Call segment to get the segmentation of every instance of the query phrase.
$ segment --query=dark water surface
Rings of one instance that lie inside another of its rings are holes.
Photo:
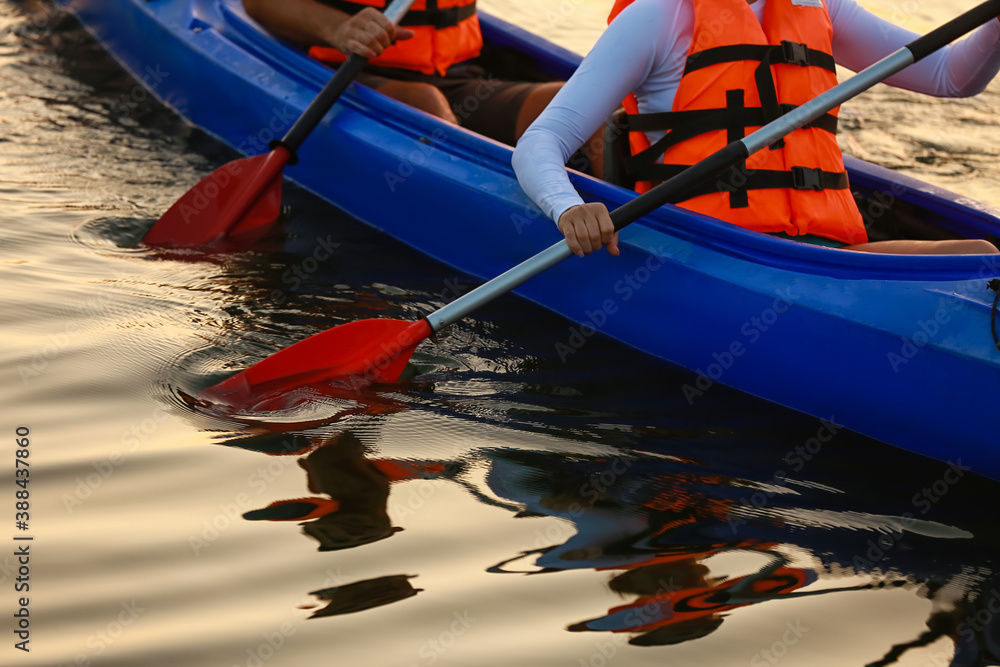
[[[0,3],[0,282],[3,513],[8,527],[0,561],[0,612],[6,619],[0,663],[10,665],[116,665],[132,667],[307,665],[591,665],[948,665],[993,664],[1000,606],[996,485],[952,466],[923,459],[716,386],[690,406],[680,390],[693,376],[597,338],[564,363],[553,346],[568,335],[568,323],[512,296],[501,299],[422,346],[415,360],[421,374],[408,383],[351,394],[309,395],[304,407],[241,424],[193,412],[183,398],[274,351],[343,321],[379,316],[412,319],[439,307],[473,282],[346,218],[331,206],[291,187],[286,192],[288,218],[282,235],[236,255],[170,255],[133,247],[144,231],[191,183],[235,155],[158,106],[69,18],[43,5]],[[941,147],[921,165],[961,172],[979,199],[995,184],[989,161],[1000,141],[981,99],[969,106],[983,116],[975,156]],[[12,629],[22,596],[29,598],[30,654],[18,650]],[[925,108],[903,98],[893,104],[916,137]],[[15,549],[29,545],[31,571],[21,583]],[[26,531],[14,523],[19,499],[30,504]],[[16,449],[27,449],[30,475],[17,474]],[[30,446],[16,447],[17,427],[29,429]]]

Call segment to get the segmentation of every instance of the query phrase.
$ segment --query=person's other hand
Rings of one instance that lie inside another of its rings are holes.
[[[568,208],[560,217],[557,224],[559,229],[564,235],[568,245],[572,252],[581,257],[599,249],[603,246],[607,246],[607,251],[615,257],[620,253],[617,245],[618,237],[606,207],[600,203],[586,203]]]
[[[415,35],[412,30],[397,27],[379,11],[373,7],[367,7],[334,28],[330,44],[345,54],[354,53],[369,59],[377,57],[391,44],[398,40],[410,39]]]

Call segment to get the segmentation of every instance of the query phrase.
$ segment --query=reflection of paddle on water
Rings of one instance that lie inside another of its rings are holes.
[[[315,497],[275,501],[264,508],[245,513],[243,518],[253,521],[302,521],[303,532],[318,541],[320,551],[329,551],[356,547],[390,537],[403,529],[392,525],[387,506],[391,483],[412,479],[428,479],[452,473],[445,464],[434,462],[398,461],[369,459],[364,445],[352,431],[346,431],[314,448],[297,462],[307,475],[307,488]]]
[[[299,522],[304,533],[319,543],[318,551],[332,551],[357,547],[385,539],[403,529],[392,524],[389,514],[388,501],[392,484],[409,480],[446,480],[456,483],[483,503],[517,512],[519,506],[490,498],[472,483],[460,477],[469,468],[465,463],[456,461],[428,461],[368,458],[369,451],[353,431],[347,430],[332,436],[322,437],[280,432],[267,432],[227,441],[227,445],[275,456],[295,456],[299,466],[306,474],[309,496],[273,501],[265,507],[245,512],[242,517],[250,521]],[[358,612],[403,600],[422,590],[413,588],[408,580],[416,575],[389,575],[318,590],[310,593],[328,604],[309,618],[314,618]]]
[[[313,613],[309,618],[316,618],[353,613],[393,603],[414,596],[423,589],[413,588],[408,581],[416,575],[390,575],[310,592],[320,600],[327,601],[327,606]]]
[[[241,447],[274,455],[303,455],[297,462],[307,475],[307,488],[314,496],[275,501],[263,508],[247,512],[242,516],[249,521],[299,521],[305,534],[319,541],[319,551],[347,549],[382,540],[402,530],[391,522],[387,508],[390,484],[409,479],[429,479],[458,474],[459,466],[436,462],[381,460],[366,458],[367,449],[352,431],[346,431],[336,436],[320,441],[299,435],[264,435],[239,441]],[[416,595],[421,589],[412,587],[408,580],[416,575],[389,575],[313,591],[309,594],[328,603],[309,617],[316,618],[359,612],[397,602]]]
[[[443,479],[458,484],[482,503],[517,512],[521,507],[489,497],[473,484],[460,476],[468,467],[459,461],[422,461],[367,458],[367,449],[352,431],[346,431],[319,442],[301,435],[279,434],[265,434],[228,443],[274,455],[303,455],[297,462],[307,475],[307,488],[314,496],[274,501],[264,508],[246,512],[242,517],[252,521],[301,521],[304,533],[318,540],[320,552],[350,548],[384,539],[403,529],[392,525],[388,512],[388,501],[391,484],[411,480]]]

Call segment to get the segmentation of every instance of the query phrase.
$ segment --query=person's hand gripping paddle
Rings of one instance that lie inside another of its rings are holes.
[[[225,239],[247,246],[263,236],[279,217],[281,209],[281,188],[284,165],[295,165],[297,150],[369,60],[353,52],[282,139],[272,143],[270,153],[239,159],[220,167],[204,178],[174,203],[146,234],[143,241],[146,245],[173,248],[195,248]],[[395,0],[385,12],[385,17],[397,26],[415,0]]]

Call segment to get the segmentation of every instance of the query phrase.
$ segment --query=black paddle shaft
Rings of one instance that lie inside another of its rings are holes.
[[[353,52],[344,64],[339,67],[334,75],[323,87],[318,95],[297,120],[289,131],[280,141],[275,143],[288,149],[292,157],[292,165],[297,150],[321,120],[366,64],[367,59]]]
[[[945,46],[956,39],[1000,15],[1000,0],[988,0],[903,47],[855,76],[748,136],[733,142],[698,163],[621,206],[610,213],[615,229],[619,230],[666,204],[686,200],[691,191],[739,164],[752,154],[768,146],[786,134],[802,126],[884,79]],[[720,192],[725,190],[724,184],[720,183]]]

